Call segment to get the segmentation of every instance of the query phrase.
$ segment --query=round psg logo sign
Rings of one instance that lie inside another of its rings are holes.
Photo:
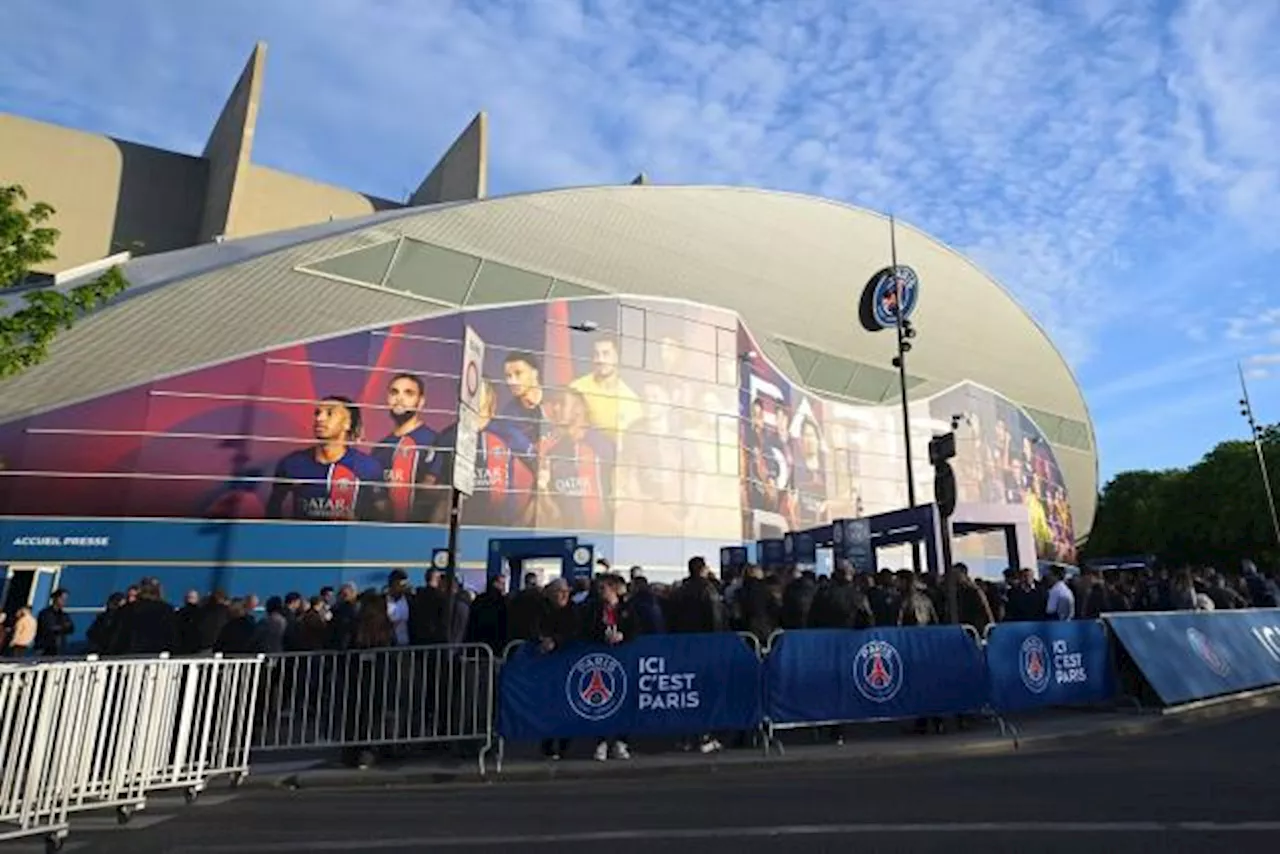
[[[589,721],[600,721],[611,717],[621,709],[627,694],[627,678],[623,666],[615,657],[602,653],[594,653],[580,658],[570,670],[565,686],[566,698],[571,709],[580,717]]]
[[[919,278],[911,267],[900,265],[895,268],[885,268],[877,272],[867,283],[861,295],[859,306],[859,318],[865,330],[873,332],[897,326],[899,312],[904,320],[909,319],[916,307],[919,295]]]
[[[901,689],[904,675],[902,660],[896,648],[890,643],[883,641],[870,641],[859,649],[854,661],[854,683],[860,694],[868,700],[877,703],[886,703],[893,699]]]
[[[1194,628],[1187,628],[1186,637],[1191,648],[1196,654],[1213,672],[1222,677],[1226,677],[1231,671],[1230,663],[1220,650],[1201,632]]]
[[[1025,639],[1020,648],[1019,659],[1019,670],[1021,678],[1026,688],[1031,692],[1037,694],[1044,693],[1051,681],[1051,661],[1046,645],[1039,636],[1032,635]]]

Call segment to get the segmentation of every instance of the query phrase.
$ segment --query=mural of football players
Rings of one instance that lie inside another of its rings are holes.
[[[619,515],[619,524],[641,533],[659,533],[682,528],[682,472],[680,468],[682,457],[682,441],[674,434],[673,423],[674,414],[666,388],[654,385],[647,389],[644,419],[636,424],[624,447],[620,450],[619,487],[627,497],[628,509]]]
[[[536,356],[527,352],[512,352],[506,358],[503,365],[504,379],[512,399],[503,407],[500,416],[513,429],[520,431],[530,446],[536,446],[542,435],[547,415],[545,405],[546,392],[541,383],[541,365]]]
[[[795,475],[795,462],[796,456],[792,434],[793,416],[788,406],[779,399],[774,405],[774,421],[770,441],[771,445],[770,452],[775,461],[775,484],[778,490],[778,510],[791,530],[798,526],[798,517]]]
[[[811,418],[805,417],[800,426],[799,453],[793,468],[793,498],[794,515],[793,528],[806,528],[827,521],[827,497],[825,464],[823,454],[822,441],[817,423]]]
[[[777,461],[772,452],[773,440],[766,422],[764,402],[759,396],[751,400],[749,420],[742,443],[744,491],[744,510],[756,509],[777,512],[779,505],[778,489],[776,484],[778,475]]]
[[[425,384],[421,378],[406,372],[393,377],[387,388],[386,397],[389,414],[395,426],[392,433],[374,447],[372,454],[383,470],[392,521],[427,521],[434,498],[425,490],[436,454],[437,434],[422,422],[421,413],[426,401]]]
[[[314,409],[312,431],[317,444],[282,457],[275,470],[275,480],[267,505],[267,517],[283,518],[286,501],[291,499],[290,517],[295,519],[340,521],[385,519],[388,511],[381,466],[372,457],[352,447],[361,437],[362,422],[360,409],[349,398],[334,395],[322,399]]]
[[[536,451],[520,429],[514,429],[512,422],[496,419],[497,393],[489,380],[482,380],[479,389],[476,456],[473,494],[466,501],[463,513],[468,524],[491,526],[533,527],[533,470],[530,464]],[[431,485],[448,485],[452,483],[453,449],[456,445],[457,427],[455,423],[440,433],[437,444],[442,450],[437,453],[426,482]],[[434,501],[431,520],[441,524],[448,523],[449,495],[445,493],[442,500]]]
[[[538,500],[536,515],[539,528],[606,530],[612,527],[613,478],[614,452],[613,445],[590,428],[586,401],[580,392],[567,389],[557,395],[554,404],[554,426],[543,438],[538,447],[537,488]]]
[[[617,440],[620,434],[631,428],[643,416],[639,397],[619,375],[619,345],[617,339],[611,335],[604,335],[594,341],[592,347],[592,371],[572,382],[569,388],[580,393],[586,402],[590,424],[603,435]]]

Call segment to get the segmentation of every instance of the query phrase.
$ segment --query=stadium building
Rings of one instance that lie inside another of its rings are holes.
[[[466,329],[485,342],[483,365],[471,384],[478,406],[474,495],[463,506],[461,563],[481,567],[490,538],[526,534],[575,534],[616,563],[675,573],[691,554],[906,505],[905,451],[893,332],[869,332],[859,317],[864,284],[889,262],[889,221],[877,213],[822,198],[744,188],[634,184],[564,189],[485,199],[485,122],[473,122],[405,205],[258,168],[249,159],[264,54],[259,46],[224,110],[204,155],[181,167],[159,165],[184,156],[148,149],[153,175],[108,204],[101,164],[76,153],[113,140],[0,116],[0,178],[58,206],[68,256],[39,287],[67,287],[106,263],[121,263],[132,288],[58,338],[46,362],[0,385],[0,561],[9,567],[11,601],[61,582],[85,608],[144,575],[158,576],[171,592],[188,587],[268,594],[353,580],[376,584],[391,567],[423,567],[446,538]],[[960,255],[915,228],[898,226],[897,255],[918,274],[908,380],[916,491],[927,502],[934,488],[925,446],[958,416],[956,469],[961,503],[1025,507],[1040,558],[1069,561],[1092,521],[1098,482],[1093,430],[1081,391],[1053,343],[1001,286]],[[976,535],[957,542],[957,555],[988,572],[1003,570],[1003,545]],[[184,218],[184,231],[156,241],[144,226]],[[62,184],[75,161],[83,192]],[[123,237],[136,256],[114,255]],[[189,175],[172,187],[169,167]]]

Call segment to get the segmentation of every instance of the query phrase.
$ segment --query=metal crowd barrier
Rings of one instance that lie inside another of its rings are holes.
[[[82,707],[82,680],[76,680],[76,665],[49,665],[42,667],[4,665],[0,672],[0,841],[44,835],[52,851],[59,848],[68,831],[69,788],[66,781],[67,743],[76,741],[76,722]]]
[[[326,652],[287,653],[267,656],[253,729],[252,748],[260,751],[323,748],[370,749],[374,747],[477,743],[480,773],[484,775],[486,758],[493,746],[495,703],[495,656],[483,643]]]
[[[113,808],[122,824],[145,805],[148,792],[180,788],[192,802],[215,775],[231,775],[236,782],[248,772],[248,722],[251,718],[262,658],[211,658],[173,659],[163,656],[153,659],[55,661],[7,665],[0,669],[0,840],[44,834],[49,850],[58,850],[67,833],[69,813]]]
[[[825,730],[836,730],[845,726],[870,722],[863,720],[854,721],[846,720],[811,721],[781,724],[766,720],[763,727],[766,754],[775,750],[781,755],[785,755],[785,747],[778,733],[786,731],[809,730],[816,734]],[[979,651],[984,649],[984,637],[973,625],[965,623],[959,625],[965,633],[973,642]],[[763,658],[772,653],[775,642],[787,632],[783,629],[776,629],[769,635],[760,653]],[[1003,736],[1006,725],[1004,719],[989,709],[983,709],[980,714],[985,717],[992,717],[998,722]],[[940,625],[951,625],[942,622]]]

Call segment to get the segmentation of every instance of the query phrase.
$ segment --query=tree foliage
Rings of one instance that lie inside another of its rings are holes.
[[[48,287],[25,291],[20,295],[10,295],[0,314],[0,379],[18,374],[43,360],[50,345],[59,332],[71,328],[75,321],[128,287],[128,283],[118,267],[113,267],[93,280],[64,291]],[[45,225],[55,210],[43,201],[26,206],[27,194],[21,186],[0,186],[0,288],[15,288],[26,284],[33,267],[56,258],[54,248],[60,235],[57,229]]]
[[[1271,564],[1280,563],[1280,551],[1265,492],[1258,457],[1252,441],[1223,441],[1190,468],[1161,471],[1132,471],[1119,474],[1105,486],[1100,496],[1094,525],[1083,553],[1083,558],[1153,553],[1168,565],[1212,565],[1222,569],[1236,568],[1244,557]],[[1280,487],[1280,424],[1262,429],[1261,444],[1272,486]]]

